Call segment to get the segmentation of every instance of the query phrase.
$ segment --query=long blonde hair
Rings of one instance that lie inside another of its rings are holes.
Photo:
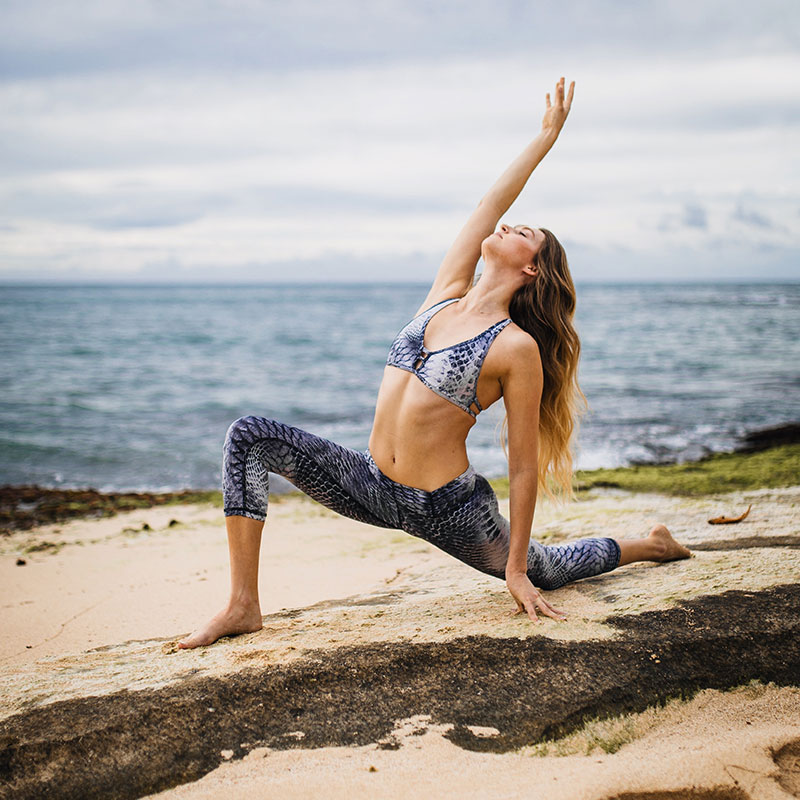
[[[578,383],[577,373],[581,344],[573,323],[576,295],[565,252],[557,238],[548,230],[541,228],[546,240],[534,259],[539,269],[536,278],[516,291],[509,304],[509,314],[513,322],[530,334],[538,343],[544,376],[539,418],[538,486],[550,499],[561,500],[574,499],[571,439],[577,431],[579,418],[587,408],[586,398]],[[507,458],[507,414],[503,421],[500,437]]]

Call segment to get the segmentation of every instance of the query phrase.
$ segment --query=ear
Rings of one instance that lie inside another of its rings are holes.
[[[537,264],[528,264],[523,268],[523,272],[529,276],[535,278],[538,274],[539,269]]]

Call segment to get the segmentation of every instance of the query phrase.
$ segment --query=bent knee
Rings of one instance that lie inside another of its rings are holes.
[[[226,434],[226,440],[236,440],[245,439],[251,441],[261,436],[276,425],[276,421],[262,416],[250,415],[240,417],[230,424]]]

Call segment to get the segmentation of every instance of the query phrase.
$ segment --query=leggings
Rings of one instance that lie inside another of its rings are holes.
[[[380,471],[368,451],[349,449],[295,427],[259,416],[244,416],[232,423],[227,432],[223,455],[223,492],[225,516],[238,515],[261,521],[266,519],[269,486],[268,471],[281,475],[310,497],[340,514],[374,526],[403,530],[428,542],[483,573],[504,579],[509,547],[509,523],[499,512],[497,499],[488,481],[470,466],[464,473],[432,492],[395,482]],[[613,538],[588,538],[561,545],[543,545],[531,539],[528,552],[527,574],[534,586],[541,589],[556,589],[566,583],[616,569],[620,559],[620,547]]]

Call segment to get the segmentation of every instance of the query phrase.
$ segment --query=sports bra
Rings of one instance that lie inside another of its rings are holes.
[[[432,316],[447,305],[456,302],[461,298],[453,298],[441,301],[411,320],[397,335],[391,347],[386,364],[414,373],[427,387],[468,413],[474,418],[483,410],[477,398],[477,386],[481,367],[490,346],[498,334],[511,322],[510,318],[499,321],[483,332],[470,339],[433,352],[424,346],[425,329]],[[477,413],[471,409],[473,405],[477,408]]]

